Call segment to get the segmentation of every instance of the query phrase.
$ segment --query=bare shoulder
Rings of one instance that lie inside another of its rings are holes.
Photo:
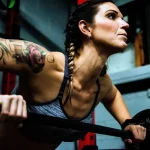
[[[113,83],[109,75],[107,74],[102,77],[100,77],[100,82],[102,89],[104,92],[104,96],[102,102],[104,103],[109,101],[113,99],[116,94],[117,89]]]
[[[65,55],[61,52],[54,52],[48,51],[46,55],[46,59],[45,62],[47,67],[58,71],[62,71],[64,69],[65,61]]]
[[[61,52],[49,50],[42,46],[34,43],[28,42],[27,41],[27,45],[28,45],[26,49],[28,50],[28,54],[30,51],[31,55],[30,59],[28,63],[29,66],[31,70],[35,73],[38,73],[48,68],[49,70],[50,68],[52,72],[53,68],[55,70],[63,68],[64,60],[66,59],[64,59],[65,57],[63,53]],[[29,64],[31,64],[32,62],[32,66],[30,65]]]
[[[103,75],[105,76],[100,76],[99,78],[101,86],[101,87],[105,88],[105,91],[109,91],[111,89],[112,85],[112,81],[109,75],[107,74]]]
[[[112,83],[112,81],[109,75],[107,74],[103,75],[105,76],[100,76],[100,78],[99,78],[101,82],[107,83],[105,82],[109,83]]]

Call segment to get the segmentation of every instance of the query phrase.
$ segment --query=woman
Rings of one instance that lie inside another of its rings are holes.
[[[111,80],[107,73],[105,64],[109,56],[116,53],[124,51],[127,46],[127,35],[126,30],[129,26],[123,19],[123,17],[117,6],[110,0],[91,0],[79,5],[72,14],[66,28],[66,39],[65,43],[67,56],[60,52],[51,52],[36,44],[28,41],[1,39],[1,56],[0,67],[2,71],[10,71],[18,73],[19,77],[19,84],[12,93],[18,95],[1,95],[0,101],[2,108],[0,119],[1,119],[1,135],[3,140],[8,134],[7,138],[8,148],[15,146],[16,149],[22,148],[27,149],[43,149],[47,150],[54,149],[63,141],[73,141],[81,138],[86,133],[70,130],[65,130],[52,127],[48,130],[51,141],[47,143],[42,143],[45,139],[39,144],[36,142],[24,137],[16,128],[16,122],[27,117],[26,105],[28,111],[67,119],[75,119],[84,122],[91,123],[91,114],[98,103],[102,102],[106,108],[114,117],[121,126],[126,120],[131,118],[123,99],[117,88],[113,85]],[[126,139],[125,141],[129,143],[140,142],[144,140],[146,135],[146,129],[139,125],[133,125],[129,123],[125,125],[125,130],[129,130],[133,133],[134,137],[133,139]],[[6,148],[6,142],[0,143]],[[6,123],[11,121],[11,124]]]

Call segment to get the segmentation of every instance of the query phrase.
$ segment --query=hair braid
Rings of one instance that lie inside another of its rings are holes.
[[[68,93],[65,101],[64,104],[64,106],[69,99],[71,103],[71,97],[73,90],[73,78],[74,64],[74,60],[76,48],[77,50],[79,46],[78,47],[79,40],[78,42],[78,38],[75,37],[80,36],[75,34],[80,32],[79,31],[78,27],[75,25],[79,22],[78,21],[71,17],[70,20],[67,25],[66,31],[67,35],[66,33],[66,39],[65,44],[66,50],[68,57],[69,73],[69,84]]]
[[[71,43],[70,46],[71,47],[67,49],[68,54],[68,58],[69,72],[69,88],[67,97],[65,101],[64,106],[66,104],[67,100],[70,100],[71,103],[71,97],[73,90],[73,76],[74,64],[75,50],[74,43]]]

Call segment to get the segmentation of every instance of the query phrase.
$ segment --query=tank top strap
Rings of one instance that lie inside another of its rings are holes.
[[[89,111],[89,115],[94,109],[98,100],[98,96],[101,88],[100,83],[98,78],[96,81],[96,82],[98,86],[98,89],[96,93],[94,102],[90,112]]]
[[[65,62],[64,71],[64,75],[63,82],[62,82],[58,96],[61,97],[62,97],[65,89],[65,87],[67,83],[67,81],[69,77],[69,73],[68,62],[68,58],[66,54],[65,56]]]

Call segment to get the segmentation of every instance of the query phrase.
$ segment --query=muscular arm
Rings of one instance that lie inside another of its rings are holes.
[[[131,119],[131,117],[128,111],[127,107],[121,94],[117,88],[113,85],[110,78],[108,76],[107,79],[108,77],[107,81],[109,86],[108,91],[103,101],[103,103],[106,108],[119,123],[121,124],[127,119]]]
[[[36,73],[40,72],[43,68],[45,63],[45,61],[48,51],[42,47],[34,43],[28,41],[18,40],[8,39],[4,39],[0,38],[0,70],[3,71],[8,71],[19,72],[27,70],[29,70],[35,73]],[[53,61],[52,59],[51,61]]]

